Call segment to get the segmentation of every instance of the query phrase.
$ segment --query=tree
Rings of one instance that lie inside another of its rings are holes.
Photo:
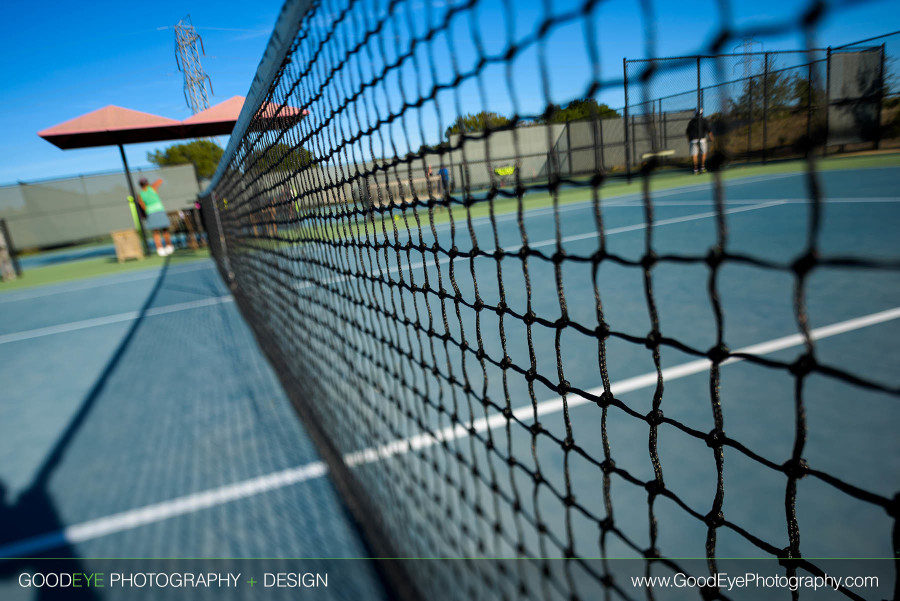
[[[263,151],[255,151],[252,155],[251,164],[255,163],[255,168],[262,170],[274,169],[276,171],[283,171],[296,172],[313,163],[313,158],[311,153],[303,148],[296,148],[283,143],[278,143],[269,147]]]
[[[218,164],[224,153],[223,149],[214,142],[207,140],[196,140],[188,143],[177,144],[170,146],[164,150],[156,150],[147,154],[148,161],[160,167],[165,166],[185,164],[194,164],[198,178],[210,178],[214,175]]]
[[[790,108],[807,107],[810,82],[799,74],[776,69],[770,56],[767,73],[755,76],[745,81],[743,92],[733,103],[731,109],[732,117],[740,119],[760,119],[765,108],[771,113]],[[813,103],[819,102],[820,96],[824,96],[824,91],[813,87]]]
[[[550,104],[542,117],[538,118],[535,122],[540,124],[555,123],[563,123],[571,121],[584,120],[596,118],[603,119],[619,118],[620,114],[606,104],[599,103],[593,98],[577,99],[570,102],[563,108],[560,105]]]
[[[405,158],[408,159],[419,157],[424,157],[429,154],[439,154],[449,152],[451,149],[449,141],[446,140],[434,145],[423,144],[415,151],[411,150],[405,154]]]
[[[805,109],[809,108],[811,98],[813,107],[824,105],[826,98],[826,93],[823,87],[819,85],[814,81],[811,83],[808,78],[798,76],[793,79],[793,92],[794,98],[798,107]]]
[[[886,99],[890,96],[894,96],[900,87],[900,71],[898,71],[898,58],[895,56],[889,56],[885,55],[883,68],[884,76],[883,87],[884,85],[883,95]]]
[[[458,117],[454,122],[445,132],[445,136],[449,138],[452,134],[467,133],[482,131],[489,129],[495,129],[509,125],[511,122],[508,118],[493,112],[482,111],[476,114],[468,114]]]

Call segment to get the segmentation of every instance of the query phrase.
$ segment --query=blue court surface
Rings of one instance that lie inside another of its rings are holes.
[[[0,295],[0,361],[4,391],[0,414],[0,476],[5,492],[0,516],[0,556],[9,557],[358,557],[367,555],[273,373],[261,355],[212,263],[207,261],[12,292]],[[352,577],[329,589],[336,599],[381,598],[380,583],[371,567],[353,565]],[[23,561],[0,561],[0,599],[30,599],[36,594],[20,588],[12,577]],[[306,561],[299,569],[334,570],[333,565]],[[85,560],[84,570],[104,564]]]
[[[0,294],[0,407],[1,557],[365,557],[367,553],[302,426],[211,261]],[[808,437],[803,455],[812,466],[858,488],[890,499],[900,487],[900,411],[894,395],[813,373],[804,385]],[[806,301],[818,360],[895,390],[900,332],[900,277],[896,271],[818,268],[806,283]],[[898,260],[900,167],[821,172],[826,199],[818,245],[822,255]],[[810,205],[805,176],[787,173],[726,181],[728,250],[780,262],[799,256],[807,245]],[[795,279],[785,272],[727,262],[715,284],[722,299],[725,338],[729,346],[787,362],[804,352],[793,305]],[[744,361],[721,367],[721,399],[726,434],[777,466],[789,459],[795,442],[794,379],[789,373]],[[797,509],[805,557],[890,557],[892,519],[883,509],[852,498],[821,479],[799,481]],[[761,539],[786,547],[785,476],[729,448],[725,455],[725,516]],[[653,268],[652,283],[662,334],[703,350],[716,344],[716,326],[708,290],[708,266],[663,262]],[[716,241],[715,214],[709,185],[654,192],[653,247],[658,254],[704,254]],[[699,514],[706,514],[716,489],[714,456],[707,445],[675,428],[659,427],[659,456],[667,487]],[[664,346],[664,415],[702,433],[713,429],[708,367],[691,355]],[[599,246],[591,202],[528,211],[525,222],[530,247],[554,254],[557,222],[567,255],[589,256]],[[597,277],[607,323],[615,330],[643,338],[651,328],[641,269],[604,262]],[[612,337],[608,343],[608,369],[616,397],[642,416],[650,410],[657,374],[648,348]],[[639,261],[647,232],[641,198],[634,194],[603,201],[604,228],[609,252]],[[647,423],[611,409],[606,427],[611,455],[618,466],[644,481],[652,479]],[[659,550],[670,557],[704,557],[707,527],[666,498],[655,503]],[[599,394],[598,348],[593,338],[566,329],[559,344],[564,375],[573,387]],[[611,491],[616,525],[641,548],[649,544],[647,493],[642,487],[614,480]],[[553,488],[565,490],[558,446],[535,447],[525,429],[509,434],[501,427],[492,430],[496,443],[537,466]],[[560,276],[571,320],[597,325],[592,264],[566,262]],[[524,421],[531,420],[532,400],[542,404],[541,424],[557,437],[566,437],[561,401],[537,381],[532,393],[522,378],[510,380],[509,394]],[[466,300],[474,300],[474,282],[485,304],[500,301],[496,261],[486,258],[455,260],[455,281]],[[550,319],[561,314],[553,263],[533,258],[527,263],[534,313]],[[604,457],[597,405],[568,399],[573,436],[591,457]],[[569,466],[578,500],[596,515],[605,515],[602,484],[597,467],[575,456]],[[491,220],[473,219],[472,231],[482,250],[523,244],[514,213]],[[336,598],[367,599],[384,597],[375,569],[358,563],[349,581],[330,591]],[[534,327],[532,334],[538,373],[557,373],[555,328]],[[515,312],[526,313],[526,273],[512,260],[502,273],[505,301]],[[573,511],[576,552],[583,557],[601,556],[596,526]],[[506,319],[507,351],[517,365],[529,365],[525,325]],[[448,278],[431,259],[413,255],[408,262],[380,266],[414,277]],[[720,528],[718,557],[765,556],[743,538]],[[530,498],[523,511],[540,513],[554,531],[565,528],[557,498]],[[473,243],[468,224],[460,220],[454,232],[446,223],[436,227],[439,245],[467,250]],[[487,354],[502,357],[497,315],[485,311],[479,325]],[[31,599],[35,593],[20,589],[0,562],[0,598]],[[488,370],[488,394],[499,399],[505,395],[499,370]],[[636,552],[610,538],[605,553],[628,558]],[[478,462],[490,460],[457,439],[458,451]],[[449,327],[470,337],[477,326],[465,318]],[[480,367],[469,365],[481,386]],[[486,418],[480,407],[471,420]],[[507,555],[502,546],[488,552]]]

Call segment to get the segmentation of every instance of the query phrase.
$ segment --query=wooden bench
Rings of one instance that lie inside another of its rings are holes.
[[[20,273],[15,250],[13,247],[5,219],[0,219],[0,281],[6,281],[16,279]]]

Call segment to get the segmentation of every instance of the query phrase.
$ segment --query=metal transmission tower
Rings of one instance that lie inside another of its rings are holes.
[[[760,55],[762,54],[763,44],[746,36],[741,43],[733,47],[733,53],[737,55],[733,71],[740,71],[740,77],[746,80],[762,71],[763,61]]]
[[[205,54],[201,37],[195,30],[189,15],[174,25],[176,62],[184,77],[184,97],[193,115],[210,107],[207,87],[209,94],[213,94],[210,78],[203,70],[200,61],[200,56]]]

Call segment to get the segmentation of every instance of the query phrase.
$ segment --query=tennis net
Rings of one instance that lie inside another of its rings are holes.
[[[898,388],[818,357],[818,340],[866,324],[844,321],[829,330],[811,326],[806,298],[811,275],[826,267],[883,274],[898,267],[894,257],[823,254],[823,203],[812,145],[797,182],[803,196],[799,243],[782,253],[753,255],[732,240],[728,221],[746,213],[761,216],[781,200],[727,202],[723,155],[711,150],[709,180],[687,181],[698,200],[668,203],[654,182],[680,182],[664,164],[691,168],[687,147],[634,149],[620,112],[597,100],[622,89],[621,71],[610,70],[602,41],[617,8],[590,1],[550,3],[337,0],[318,2],[291,0],[285,5],[219,169],[201,199],[212,251],[246,318],[331,468],[332,475],[376,554],[402,558],[457,558],[453,561],[403,563],[391,577],[401,596],[416,598],[637,598],[653,592],[632,589],[606,557],[635,557],[640,575],[688,570],[678,557],[702,557],[711,574],[723,555],[777,558],[785,574],[824,572],[801,552],[798,486],[811,480],[849,512],[878,513],[867,525],[874,553],[897,553],[890,534],[898,503],[893,495],[859,486],[806,460],[809,380],[897,399]],[[775,336],[752,328],[754,309],[728,311],[725,304],[759,272],[790,283],[778,303],[788,316]],[[765,34],[806,33],[811,47],[824,4],[766,28]],[[757,413],[725,403],[725,369],[744,369],[745,405],[768,397]],[[717,52],[750,33],[731,29],[724,11],[705,51]],[[752,493],[730,474],[737,492],[726,495],[726,459],[760,489]],[[631,89],[648,89],[657,73],[652,69],[631,78]],[[634,3],[634,19],[654,19],[650,3]],[[615,177],[633,167],[640,186],[632,189]],[[705,225],[673,239],[674,224]],[[866,317],[874,324],[897,317],[885,311]],[[651,50],[655,29],[636,32]],[[774,447],[760,440],[760,429],[770,428]]]

